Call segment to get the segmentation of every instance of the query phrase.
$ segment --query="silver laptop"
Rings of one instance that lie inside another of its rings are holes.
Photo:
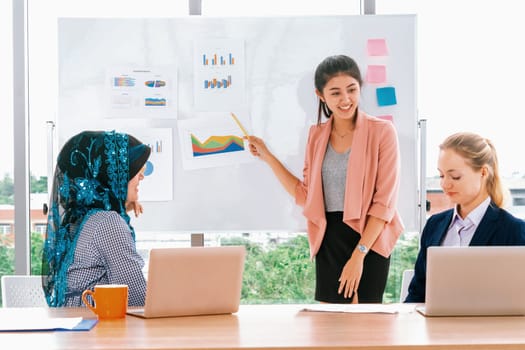
[[[427,255],[426,298],[424,307],[418,306],[417,310],[426,316],[492,316],[525,315],[525,246],[493,246],[471,247],[428,247]]]
[[[244,246],[223,246],[219,247],[165,248],[154,248],[150,251],[145,305],[143,309],[129,308],[127,314],[147,318],[202,315],[225,314],[237,312],[240,304],[243,271],[246,252]]]

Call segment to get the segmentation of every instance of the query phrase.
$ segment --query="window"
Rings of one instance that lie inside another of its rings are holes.
[[[428,120],[426,162],[428,181],[434,191],[432,195],[439,196],[439,187],[435,181],[438,143],[447,135],[458,130],[470,130],[478,132],[493,140],[497,148],[503,177],[517,195],[511,210],[523,217],[518,211],[525,201],[520,194],[525,172],[525,161],[515,155],[513,140],[521,140],[521,129],[513,127],[520,109],[521,91],[518,85],[525,77],[521,64],[525,59],[525,53],[520,48],[521,34],[525,31],[525,23],[521,20],[519,11],[513,11],[516,2],[505,0],[479,2],[474,0],[456,1],[376,0],[376,14],[403,14],[412,13],[417,15],[418,106],[420,117]],[[188,13],[188,1],[156,0],[145,2],[138,0],[96,0],[85,2],[62,0],[28,0],[29,26],[29,90],[40,92],[29,95],[30,131],[30,172],[37,182],[52,174],[52,164],[56,150],[49,140],[57,111],[58,62],[56,46],[56,25],[58,17],[160,17],[184,15]],[[360,14],[362,1],[328,0],[320,2],[284,1],[202,0],[202,16],[350,15]],[[0,1],[0,55],[4,63],[0,68],[0,110],[2,130],[9,130],[13,128],[12,93],[12,5],[10,1]],[[413,259],[417,251],[417,236],[407,233],[402,236],[391,262],[391,276],[385,301],[395,301],[403,268],[413,268]],[[13,139],[1,137],[0,147],[4,150],[0,164],[0,205],[11,204],[5,190],[13,176]],[[303,246],[304,233],[297,233],[297,241],[292,237],[282,237],[272,232],[266,236],[265,249],[277,249],[290,241],[299,246]],[[224,237],[219,241],[228,244],[238,239],[248,241],[252,250],[260,249],[257,242],[261,236],[246,232],[240,237]],[[144,237],[141,249],[165,243],[162,237]],[[13,259],[12,251],[0,242],[0,259]],[[34,230],[39,233],[45,232],[45,224],[37,224]],[[254,270],[266,262],[259,260],[253,262]],[[275,259],[287,255],[282,251],[275,251]],[[0,232],[7,231],[6,225],[1,224]],[[6,131],[7,136],[13,133]]]
[[[47,224],[35,224],[34,227],[33,231],[36,233],[43,235],[47,232],[46,231]]]
[[[14,145],[12,136],[13,134],[13,80],[12,29],[13,25],[12,18],[12,1],[0,1],[0,63],[0,82],[0,124],[2,132],[0,139],[1,158],[0,163],[0,219],[2,222],[0,225],[0,276],[14,273],[14,228],[12,224],[14,216],[14,184],[13,180],[14,168]]]
[[[0,224],[0,234],[2,235],[6,235],[12,233],[12,225],[10,224]]]
[[[455,132],[465,130],[476,132],[492,140],[497,150],[501,175],[510,190],[524,188],[525,160],[521,157],[516,157],[516,141],[523,138],[522,128],[514,127],[520,118],[521,102],[521,82],[525,77],[525,71],[522,66],[525,56],[521,43],[525,25],[516,2],[511,0],[489,1],[463,0],[459,1],[376,0],[376,12],[380,14],[417,13],[418,61],[418,107],[421,118],[427,119],[427,173],[430,186],[438,185],[436,168],[439,143],[447,136]]]
[[[47,93],[34,93],[29,95],[30,135],[30,156],[31,192],[43,194],[47,180],[52,178],[53,168],[58,145],[53,144],[55,118],[58,112],[56,109],[58,93],[58,58],[56,49],[49,49],[57,47],[57,17],[158,17],[183,15],[188,13],[188,1],[152,0],[145,3],[139,0],[114,0],[110,2],[99,0],[84,2],[61,0],[40,1],[36,0],[29,0],[27,5],[28,19],[28,49],[30,53],[28,74],[30,78],[28,86],[31,91],[38,91]],[[43,204],[47,202],[47,197],[39,197],[37,202],[32,203],[32,208],[42,208]],[[41,210],[32,211],[31,222],[41,221]],[[38,264],[41,259],[40,252],[34,252],[32,258],[32,265]],[[36,233],[45,234],[45,225],[38,224],[34,226]],[[11,11],[2,11],[2,15],[10,15]],[[1,52],[10,52],[10,48]],[[33,240],[42,238],[37,236]],[[9,84],[1,84],[2,87]]]
[[[327,0],[320,2],[312,2],[306,3],[300,0],[289,0],[285,1],[277,0],[255,1],[231,0],[202,0],[202,15],[207,16],[277,16],[290,15],[294,16],[309,15],[355,15],[360,13],[361,0]]]
[[[418,108],[421,119],[427,119],[426,146],[427,198],[430,202],[430,214],[450,207],[448,200],[442,193],[436,168],[439,144],[446,136],[459,131],[472,131],[492,140],[497,150],[502,179],[514,198],[509,209],[514,215],[525,218],[522,194],[524,186],[525,160],[515,156],[516,140],[522,139],[522,129],[511,126],[517,124],[517,111],[521,110],[521,89],[519,84],[525,77],[521,62],[525,61],[525,53],[521,48],[521,34],[525,29],[525,25],[514,1],[509,0],[499,1],[494,0],[481,2],[473,0],[458,1],[376,0],[376,14],[404,14],[411,13],[417,15]],[[416,249],[409,259],[415,259]]]

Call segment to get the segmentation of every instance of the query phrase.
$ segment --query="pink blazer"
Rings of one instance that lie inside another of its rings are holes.
[[[349,157],[346,184],[343,221],[358,233],[363,232],[368,214],[386,221],[385,227],[370,249],[385,257],[390,255],[404,227],[396,208],[399,187],[400,155],[396,130],[391,122],[370,116],[360,111],[358,115]],[[306,147],[303,175],[303,182],[299,182],[295,190],[295,200],[298,205],[303,206],[303,213],[307,220],[307,227],[311,259],[317,254],[325,233],[326,223],[322,184],[321,170],[332,127],[332,118],[326,122],[311,126]]]

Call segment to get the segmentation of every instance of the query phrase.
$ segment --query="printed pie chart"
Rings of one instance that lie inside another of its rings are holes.
[[[146,163],[146,167],[144,172],[144,176],[148,176],[152,174],[154,170],[154,166],[152,162],[148,160]]]

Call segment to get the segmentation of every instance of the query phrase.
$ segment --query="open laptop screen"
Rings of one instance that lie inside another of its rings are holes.
[[[246,252],[244,246],[222,246],[220,247],[164,248],[155,248],[150,251],[145,306],[143,311],[130,309],[128,313],[134,315],[148,318],[153,317],[161,317],[217,314],[232,313],[237,311],[240,303],[245,256]]]
[[[427,253],[427,267],[426,298],[424,313],[429,316],[464,316],[503,315],[525,315],[525,274],[522,270],[525,266],[525,246],[441,247],[429,247]]]

